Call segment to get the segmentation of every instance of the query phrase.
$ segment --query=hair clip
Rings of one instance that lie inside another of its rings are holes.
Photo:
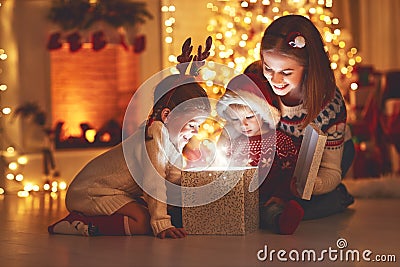
[[[305,47],[306,43],[306,41],[304,37],[302,36],[300,32],[290,32],[287,36],[286,40],[287,40],[288,45],[294,48],[301,48]]]

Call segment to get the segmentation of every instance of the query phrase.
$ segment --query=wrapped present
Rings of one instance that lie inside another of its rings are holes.
[[[187,170],[182,172],[182,186],[199,189],[195,190],[188,192],[183,191],[182,196],[183,207],[182,210],[182,218],[183,226],[188,234],[233,235],[243,235],[255,231],[259,226],[259,206],[258,190],[249,193],[249,185],[258,180],[257,168],[253,167],[249,168],[212,169],[200,170]],[[208,186],[207,190],[201,190],[200,188]]]

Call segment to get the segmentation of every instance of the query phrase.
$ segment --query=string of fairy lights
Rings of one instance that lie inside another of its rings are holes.
[[[0,134],[1,138],[0,143],[0,167],[2,171],[1,175],[5,175],[6,172],[4,169],[6,168],[10,169],[14,169],[17,167],[17,163],[13,162],[9,163],[6,159],[7,154],[13,153],[14,149],[11,145],[5,149],[4,148],[8,138],[6,137],[4,121],[5,117],[11,113],[11,108],[7,106],[4,106],[2,102],[3,98],[3,94],[8,90],[8,86],[0,80]],[[4,70],[3,71],[4,62],[7,60],[8,56],[5,50],[0,46],[0,75],[2,75]],[[18,174],[15,178],[22,181],[23,177],[22,174]],[[2,187],[0,187],[0,195],[5,194],[5,189]],[[0,2],[0,12],[4,7],[2,2]],[[12,177],[8,174],[6,174],[10,178]],[[14,180],[14,174],[13,177]]]
[[[52,180],[48,176],[42,185],[28,181],[23,172],[24,167],[28,162],[28,158],[23,152],[12,140],[9,136],[6,130],[6,126],[14,112],[13,108],[3,103],[3,95],[7,93],[11,88],[8,87],[6,80],[3,75],[8,71],[7,62],[10,58],[5,48],[0,47],[0,173],[1,177],[0,190],[0,195],[8,193],[6,183],[16,183],[16,185],[10,187],[22,188],[16,192],[19,197],[27,197],[33,192],[40,192],[38,191],[50,192],[51,197],[56,197],[57,192],[65,190],[67,188],[67,184],[63,181]],[[5,7],[5,2],[0,0],[0,15]]]
[[[175,5],[170,3],[171,2],[167,0],[163,0],[165,1],[162,1],[161,14],[163,22],[163,29],[164,27],[163,36],[165,45],[164,48],[166,49],[165,52],[167,54],[168,62],[176,62],[176,58],[173,54],[171,43],[172,45],[174,41],[174,25],[176,21],[174,14],[176,10],[176,9]]]

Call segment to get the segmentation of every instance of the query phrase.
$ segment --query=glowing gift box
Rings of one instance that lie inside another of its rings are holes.
[[[182,176],[182,186],[194,189],[198,189],[202,187],[208,187],[204,190],[194,190],[190,192],[182,191],[182,218],[183,226],[188,234],[208,235],[244,235],[259,229],[259,197],[258,190],[249,191],[249,185],[258,179],[257,168],[252,167],[250,168],[232,168],[226,169],[216,168],[200,170],[193,169],[183,171]],[[205,202],[207,204],[198,205]]]

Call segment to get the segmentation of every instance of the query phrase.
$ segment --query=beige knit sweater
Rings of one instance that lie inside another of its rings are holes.
[[[139,197],[143,196],[148,205],[151,218],[151,226],[155,235],[166,229],[173,227],[170,217],[167,212],[165,179],[175,184],[179,184],[181,174],[180,169],[182,158],[172,143],[170,142],[168,132],[162,122],[156,121],[148,128],[148,134],[154,138],[145,142],[143,126],[131,136],[118,145],[90,161],[77,175],[69,186],[66,197],[66,206],[69,211],[78,211],[90,216],[95,215],[111,215],[126,204]],[[156,197],[156,199],[143,191],[144,186],[145,191]]]

